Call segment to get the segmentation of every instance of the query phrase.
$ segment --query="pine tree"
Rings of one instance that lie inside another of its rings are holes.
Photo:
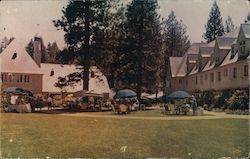
[[[165,96],[167,93],[167,81],[169,81],[169,76],[170,76],[168,71],[169,65],[169,57],[173,57],[171,56],[178,57],[182,57],[186,51],[187,51],[190,46],[190,42],[189,37],[187,34],[186,27],[183,23],[182,20],[178,21],[175,15],[174,11],[170,11],[172,12],[169,14],[167,19],[163,21],[163,25],[164,33],[163,31],[164,51],[164,63],[161,74],[161,78],[163,83],[163,86],[164,90],[163,91]]]
[[[164,31],[163,36],[165,47],[165,54],[167,54],[169,56],[175,56],[180,57],[184,55],[184,54],[190,46],[190,41],[188,35],[186,35],[186,27],[183,23],[182,20],[178,21],[173,10],[171,12],[166,20],[165,19],[163,23],[164,25]]]
[[[46,63],[59,63],[60,61],[58,60],[60,51],[58,47],[56,42],[53,42],[51,45],[50,41],[47,46],[46,57]]]
[[[122,30],[119,37],[119,45],[115,60],[119,69],[116,74],[116,88],[127,88],[136,89],[137,94],[139,99],[142,91],[147,91],[152,92],[156,90],[158,82],[157,79],[161,57],[161,29],[160,25],[159,16],[157,12],[158,6],[157,0],[147,0],[143,1],[139,0],[134,0],[130,3],[129,3],[125,12],[125,17],[124,22],[121,26]]]
[[[94,62],[96,57],[91,54],[91,50],[95,50],[97,48],[94,45],[97,34],[103,32],[108,27],[109,15],[110,17],[111,0],[89,0],[77,1],[71,0],[67,6],[62,10],[63,14],[63,17],[54,22],[55,26],[60,29],[64,30],[65,34],[65,41],[67,46],[61,53],[61,57],[60,59],[67,63],[68,62],[73,62],[82,66],[84,70],[83,73],[83,90],[88,90],[89,84],[89,70],[92,59]]]
[[[233,23],[232,19],[229,15],[228,18],[225,22],[226,26],[225,28],[225,32],[228,33],[235,29],[235,27]]]
[[[216,39],[216,37],[221,36],[224,34],[224,30],[223,23],[221,15],[220,10],[216,2],[216,0],[213,4],[207,23],[205,26],[206,31],[203,36],[203,38],[207,40],[207,44],[208,43]]]
[[[7,49],[7,47],[14,39],[14,37],[11,37],[9,40],[6,36],[2,39],[0,47],[0,54],[6,47]]]

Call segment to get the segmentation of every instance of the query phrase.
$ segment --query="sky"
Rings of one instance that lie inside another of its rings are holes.
[[[64,32],[60,30],[53,26],[52,20],[56,20],[62,16],[62,8],[68,4],[68,0],[14,0],[10,1],[6,0],[2,0],[0,3],[0,40],[5,36],[10,37],[14,37],[28,43],[30,39],[36,35],[39,35],[43,37],[45,44],[56,41],[61,49],[65,45],[64,40]],[[175,12],[178,20],[182,20],[187,27],[187,34],[189,35],[191,42],[197,42],[204,41],[202,35],[205,31],[205,26],[214,0],[157,0],[160,7],[159,11],[158,11],[162,18],[166,18],[172,10]],[[247,0],[216,0],[219,6],[224,23],[228,16],[232,17],[234,25],[239,27],[240,23],[243,23],[247,16],[250,10],[250,2]],[[123,0],[127,2],[131,0]]]

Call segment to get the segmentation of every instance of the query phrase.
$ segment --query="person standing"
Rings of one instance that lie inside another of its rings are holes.
[[[52,100],[51,95],[49,95],[47,100],[48,104],[48,110],[50,110],[51,109],[52,111]]]
[[[192,106],[193,114],[194,116],[197,109],[197,103],[195,97],[193,97],[192,102]]]

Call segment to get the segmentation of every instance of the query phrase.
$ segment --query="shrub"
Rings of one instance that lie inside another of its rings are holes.
[[[200,107],[201,106],[205,105],[205,104],[209,106],[213,104],[212,100],[213,101],[214,101],[213,92],[211,91],[206,91],[199,94],[201,95],[197,96],[196,95],[197,103]]]
[[[248,96],[247,91],[243,90],[236,90],[230,98],[226,100],[229,107],[227,107],[231,110],[238,110],[236,109],[244,110],[248,109],[249,103],[249,94]]]
[[[216,108],[222,108],[223,110],[227,109],[228,105],[227,101],[226,101],[230,96],[231,92],[228,90],[224,90],[226,91],[223,91],[217,94],[217,96],[215,96],[215,104],[214,104]]]
[[[44,107],[45,104],[43,100],[38,98],[36,101],[36,108],[40,108]]]

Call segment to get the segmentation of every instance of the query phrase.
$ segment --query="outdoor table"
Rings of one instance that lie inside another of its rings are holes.
[[[8,105],[8,111],[10,112],[15,111],[20,113],[23,112],[31,112],[31,107],[29,103],[28,104],[24,104],[12,105]]]

